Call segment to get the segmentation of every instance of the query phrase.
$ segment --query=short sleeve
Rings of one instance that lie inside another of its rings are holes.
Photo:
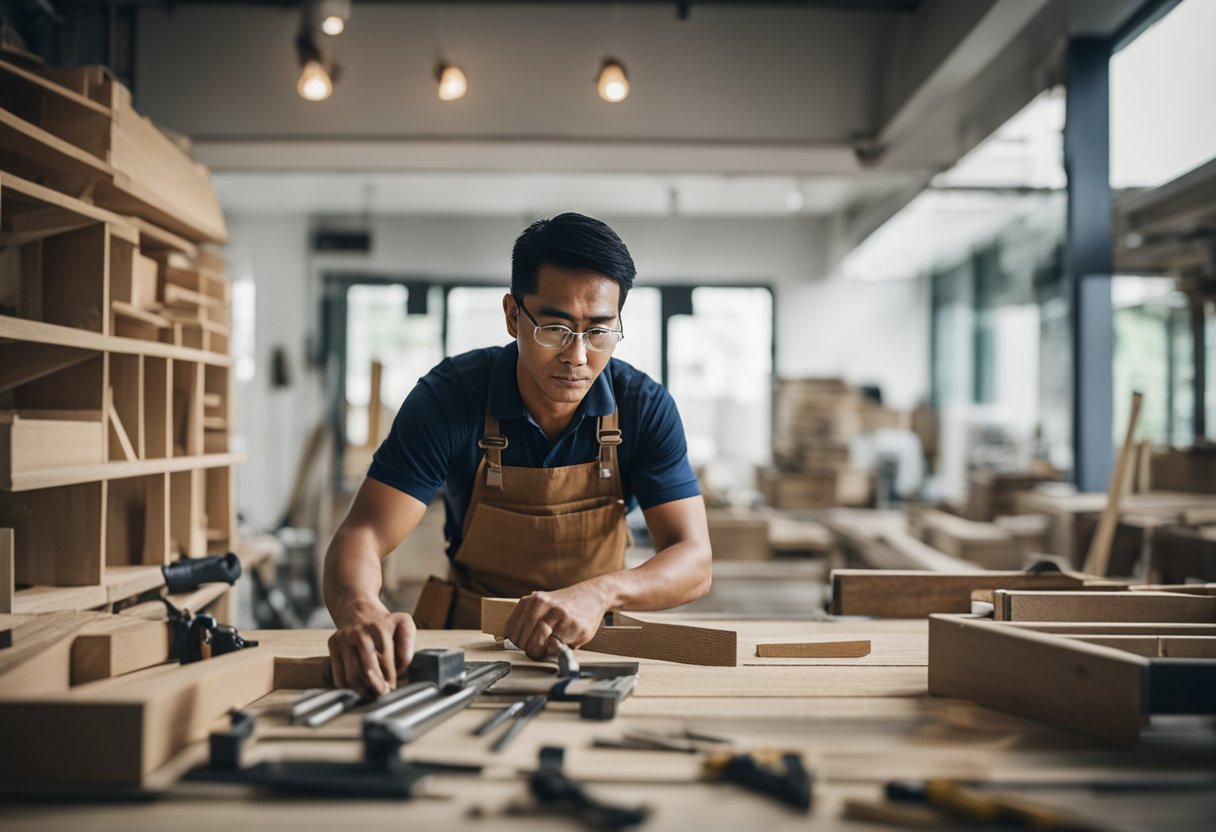
[[[632,490],[639,506],[644,510],[672,501],[700,495],[699,484],[688,461],[686,439],[681,419],[674,401],[666,388],[646,378],[638,397],[638,444],[630,475]]]
[[[421,379],[402,404],[394,420],[391,431],[374,454],[368,476],[411,496],[428,505],[447,477],[456,450],[466,439],[465,420],[453,415],[467,412],[465,394],[445,361]]]

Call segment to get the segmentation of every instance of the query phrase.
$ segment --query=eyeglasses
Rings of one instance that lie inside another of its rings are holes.
[[[602,327],[594,327],[583,332],[576,332],[564,325],[540,325],[524,305],[521,298],[515,297],[516,303],[534,325],[534,339],[540,346],[551,349],[564,349],[572,343],[575,337],[581,337],[587,349],[596,352],[609,352],[624,338],[623,329],[618,330]]]

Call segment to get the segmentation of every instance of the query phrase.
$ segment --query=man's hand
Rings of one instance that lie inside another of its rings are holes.
[[[398,679],[403,677],[413,657],[416,637],[416,629],[412,617],[405,613],[391,613],[382,605],[378,604],[346,613],[338,623],[340,628],[328,640],[334,684],[340,688],[349,688],[360,692],[381,695],[396,688]]]
[[[608,606],[604,595],[595,581],[586,581],[564,589],[548,592],[535,592],[522,598],[509,616],[505,626],[505,637],[522,649],[532,660],[541,660],[546,656],[557,652],[556,644],[551,641],[556,638],[573,648],[578,648],[592,639],[598,630]]]

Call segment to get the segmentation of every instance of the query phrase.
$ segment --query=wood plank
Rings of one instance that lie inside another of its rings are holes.
[[[110,426],[110,458],[117,457],[125,461],[132,461],[137,459],[137,453],[127,432],[121,417],[114,404],[113,387],[108,387],[107,392],[108,421]]]
[[[871,651],[871,642],[867,640],[843,640],[839,641],[760,643],[756,644],[756,656],[767,658],[853,658],[867,656]]]
[[[19,589],[14,596],[13,610],[14,614],[28,615],[69,611],[85,611],[105,607],[108,601],[106,586],[99,584],[90,586],[32,586]]]
[[[28,585],[80,586],[101,585],[104,560],[106,493],[100,481],[21,494],[0,493],[0,525],[13,528],[17,547],[16,583]]]
[[[0,614],[11,614],[13,610],[13,605],[15,589],[15,560],[14,530],[10,528],[0,528]]]
[[[164,343],[104,335],[98,332],[4,315],[0,315],[0,340],[21,341],[116,353],[155,356],[219,366],[229,366],[231,362],[228,356]]]
[[[171,555],[171,517],[170,474],[158,474],[144,478],[145,489],[144,542],[142,560],[143,564],[154,564],[159,567],[169,563]]]
[[[1059,636],[1062,638],[1111,647],[1149,658],[1167,657],[1172,658],[1216,658],[1216,636],[1194,635],[1168,636],[1146,635],[1072,634]]]
[[[73,686],[121,675],[163,663],[171,658],[173,647],[173,632],[170,623],[117,616],[107,616],[85,626],[74,638],[71,647],[70,675]]]
[[[10,646],[0,652],[0,696],[34,696],[66,690],[70,684],[70,654],[72,640],[86,625],[103,617],[98,613],[59,612],[43,615],[13,616],[2,627]]]
[[[836,615],[864,615],[893,618],[922,618],[933,613],[970,613],[972,591],[979,590],[1035,588],[1046,590],[1080,588],[1085,582],[1082,577],[1059,573],[1055,574],[1033,575],[1015,571],[983,571],[960,573],[942,573],[919,570],[888,570],[838,569],[831,572],[832,594],[832,613]]]
[[[1111,550],[1121,502],[1131,471],[1132,458],[1135,452],[1135,432],[1144,396],[1138,392],[1132,392],[1130,413],[1124,439],[1108,489],[1108,498],[1084,564],[1084,572],[1104,577],[1108,574]]]
[[[1149,592],[1103,593],[1067,591],[1057,592],[1040,592],[1016,590],[998,590],[994,595],[994,616],[1001,621],[1072,621],[1216,623],[1216,597],[1194,596],[1170,593]]]
[[[46,344],[29,344],[13,342],[0,343],[0,393],[4,393],[29,382],[51,375],[63,369],[74,366],[96,356],[89,351]]]
[[[110,118],[113,112],[107,107],[68,88],[6,61],[0,60],[0,73],[40,92],[54,97],[61,101],[71,104],[85,112]]]
[[[1146,659],[1101,646],[1068,642],[1049,635],[971,617],[934,614],[930,616],[928,687],[932,695],[969,699],[991,707],[1035,719],[1063,729],[1127,747],[1137,743],[1143,719],[1141,700]]]
[[[114,300],[110,302],[112,311],[116,314],[156,328],[168,328],[172,323],[164,316],[133,305],[124,301]]]
[[[23,178],[4,170],[0,170],[0,196],[8,202],[5,208],[5,218],[30,210],[27,206],[33,202],[37,210],[52,208],[83,219],[110,225],[112,233],[117,233],[135,243],[138,239],[138,227],[132,218],[122,216],[56,190]],[[13,200],[13,195],[20,195],[20,200]]]
[[[145,453],[147,459],[163,459],[173,456],[171,419],[172,413],[172,389],[170,376],[171,364],[167,359],[144,356],[144,415]]]
[[[133,224],[138,232],[140,249],[145,252],[156,251],[166,251],[180,253],[192,260],[198,256],[198,249],[195,244],[172,232],[140,217],[126,217],[128,221]]]
[[[8,111],[0,107],[0,147],[4,148],[3,159],[9,163],[29,162],[40,173],[64,174],[99,181],[112,179],[115,173],[113,168],[98,158]]]
[[[613,615],[622,624],[601,626],[594,638],[579,649],[640,658],[648,658],[696,665],[737,666],[737,635],[734,631],[643,621],[633,616],[617,613]],[[482,631],[501,638],[505,632],[505,622],[519,599],[482,598]]]
[[[1216,624],[1141,622],[1062,622],[1040,621],[1005,621],[1002,626],[1046,633],[1068,634],[1142,635],[1161,636],[1184,635],[1199,636],[1209,636],[1216,635]]]
[[[274,658],[271,652],[254,648],[186,665],[166,665],[84,685],[50,697],[0,700],[0,776],[10,783],[39,783],[139,785],[148,775],[189,744],[205,737],[216,719],[233,708],[246,705],[269,693],[273,686]]]
[[[96,465],[59,467],[30,472],[14,477],[11,488],[12,492],[29,492],[104,480],[227,466],[242,463],[246,455],[229,453],[120,462],[112,462]]]
[[[160,565],[108,565],[105,572],[104,581],[107,592],[107,598],[110,603],[121,601],[164,586],[164,579]]]
[[[49,323],[108,335],[109,323],[108,293],[109,239],[106,225],[94,225],[59,235],[42,246],[42,321]]]
[[[50,467],[85,464],[100,464],[105,460],[104,427],[99,413],[67,411],[0,411],[0,489],[10,489],[13,479]]]

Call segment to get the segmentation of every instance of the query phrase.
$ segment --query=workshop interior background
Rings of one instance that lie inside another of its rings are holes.
[[[0,15],[0,619],[90,610],[163,616],[163,564],[234,552],[245,576],[187,597],[240,631],[332,627],[318,584],[325,549],[405,395],[443,357],[508,341],[501,314],[513,238],[533,220],[572,210],[602,218],[620,233],[639,267],[617,355],[662,382],[677,402],[708,510],[715,577],[711,593],[676,612],[703,619],[821,621],[845,609],[832,569],[1019,572],[1035,562],[1102,581],[1195,588],[1196,598],[1216,594],[1216,212],[1216,2],[1209,0],[819,0],[795,2],[444,2],[4,0]],[[428,576],[446,573],[441,496],[418,528],[384,563],[386,604],[409,612]],[[1216,625],[1211,603],[1192,618],[1139,619],[1102,611],[1096,621],[1148,621]],[[631,565],[653,554],[641,513],[632,514]],[[1215,696],[1210,665],[1199,689]]]

